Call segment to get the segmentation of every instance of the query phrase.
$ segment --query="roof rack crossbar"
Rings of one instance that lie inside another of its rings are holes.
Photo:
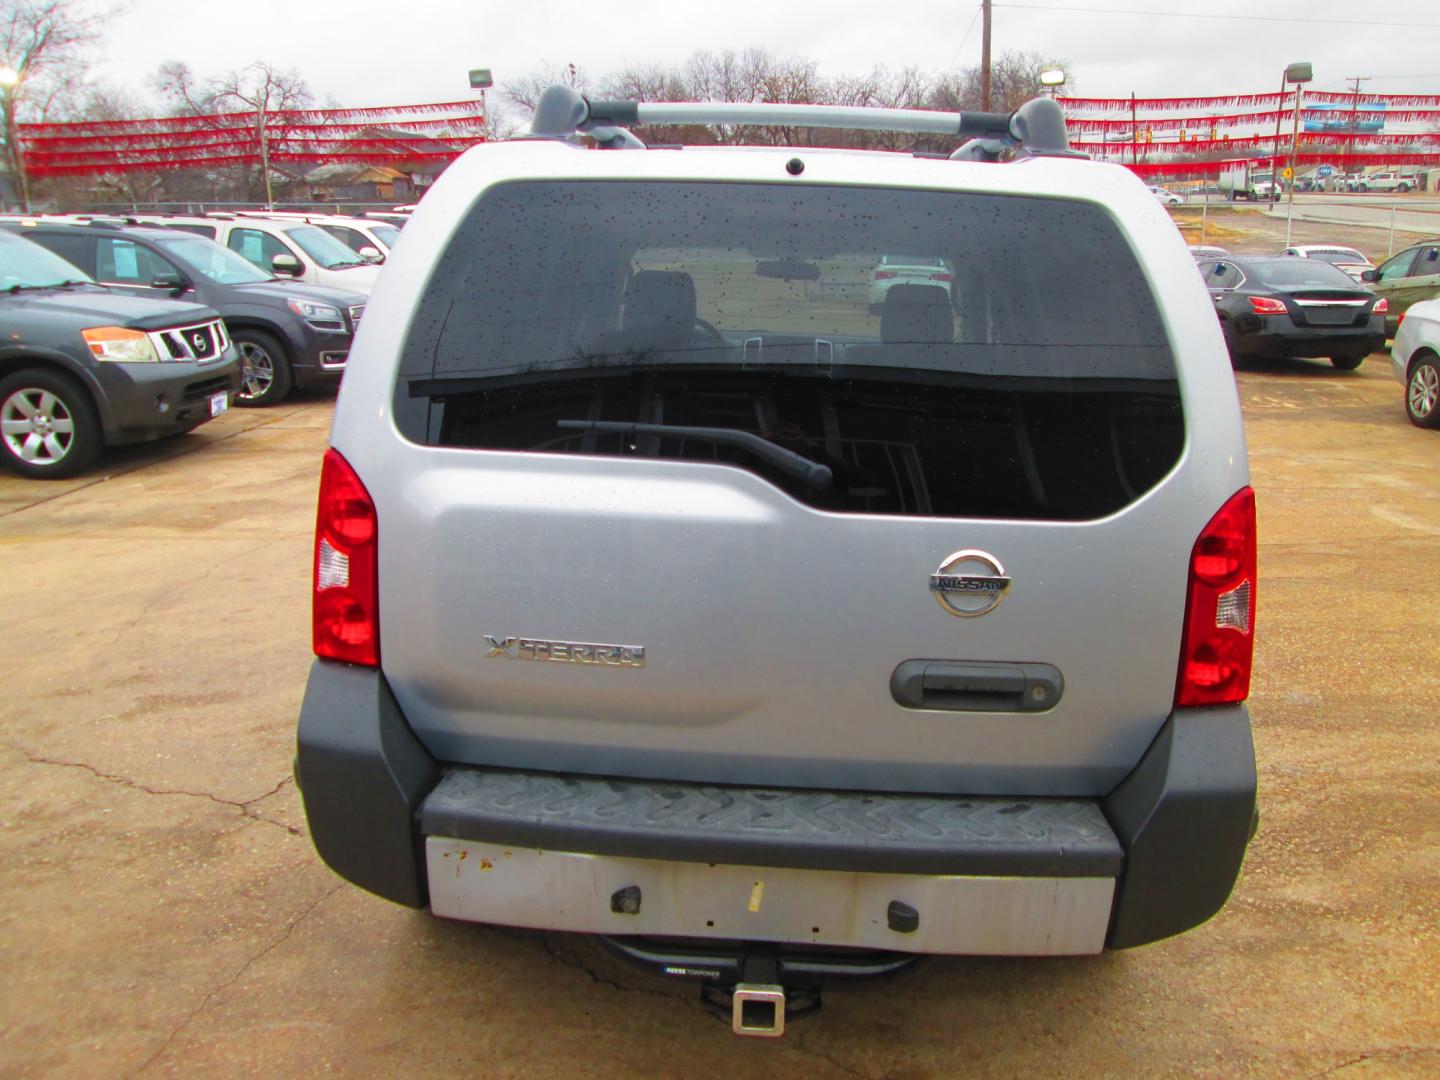
[[[1031,154],[1071,154],[1063,113],[1058,103],[1045,97],[1032,100],[1013,113],[955,112],[822,105],[719,102],[703,103],[655,103],[632,101],[590,101],[568,86],[547,87],[539,100],[530,131],[531,137],[568,139],[578,134],[589,134],[605,145],[636,145],[639,141],[626,129],[638,125],[727,125],[809,127],[903,132],[985,140],[1019,148]]]

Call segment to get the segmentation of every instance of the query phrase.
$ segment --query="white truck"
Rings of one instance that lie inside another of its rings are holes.
[[[1275,182],[1273,169],[1267,166],[1261,168],[1249,159],[1222,162],[1219,183],[1220,190],[1228,195],[1231,201],[1242,198],[1254,201],[1278,198],[1279,190]]]
[[[1419,187],[1418,177],[1414,174],[1389,171],[1359,176],[1357,180],[1355,190],[1362,192],[1394,192],[1407,193]]]

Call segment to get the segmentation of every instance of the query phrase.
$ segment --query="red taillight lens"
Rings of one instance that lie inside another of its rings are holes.
[[[1277,300],[1269,297],[1252,296],[1248,298],[1253,311],[1258,314],[1286,314],[1287,308],[1283,301]]]
[[[931,280],[943,282],[953,282],[953,275],[948,273],[934,273],[929,276]]]
[[[1381,297],[1374,305],[1371,312],[1373,314],[1383,314],[1388,313],[1389,307],[1388,298]]]
[[[1256,533],[1254,492],[1248,486],[1235,494],[1208,523],[1194,545],[1190,563],[1188,592],[1175,699],[1176,707],[1199,706],[1241,702],[1248,696],[1253,657],[1256,593]]]
[[[373,500],[348,462],[335,449],[329,449],[323,460],[318,506],[314,555],[313,646],[316,656],[370,666],[379,665],[377,554],[377,524]]]
[[[897,272],[876,270],[873,276],[874,280],[881,280],[892,279],[898,276]]]

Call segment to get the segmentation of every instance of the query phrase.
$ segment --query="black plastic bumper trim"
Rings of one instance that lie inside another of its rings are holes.
[[[440,775],[436,763],[410,730],[381,673],[372,669],[318,660],[312,665],[300,717],[297,741],[296,772],[314,845],[325,862],[342,877],[382,897],[414,908],[424,907],[428,901],[423,844],[417,825],[417,809]]]
[[[425,835],[535,849],[651,859],[857,872],[1052,877],[1115,877],[1121,870],[1122,850],[1095,801],[1087,800],[996,798],[736,787],[463,767],[453,767],[425,800],[420,817]]]
[[[1249,715],[1243,706],[1173,713],[1131,775],[1104,801],[1104,810],[1125,851],[1125,870],[1118,882],[1107,946],[1113,949],[1129,948],[1169,937],[1199,925],[1217,913],[1227,900],[1238,876],[1255,818],[1256,770]]]

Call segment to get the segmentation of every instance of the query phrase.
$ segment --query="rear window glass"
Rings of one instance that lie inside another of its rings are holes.
[[[1248,268],[1252,276],[1265,285],[1281,288],[1312,287],[1328,287],[1352,289],[1356,287],[1352,278],[1343,271],[1322,259],[1314,258],[1252,263]]]
[[[1184,434],[1174,362],[1153,295],[1126,241],[1105,210],[1076,201],[875,188],[618,182],[516,182],[494,188],[472,209],[439,261],[404,349],[395,401],[397,420],[408,437],[432,445],[612,456],[644,455],[717,462],[755,471],[811,505],[839,511],[939,515],[1087,518],[1113,512],[1152,486],[1177,461]],[[831,469],[834,481],[817,490],[716,429],[749,433]],[[626,422],[661,426],[639,438],[604,426]]]

